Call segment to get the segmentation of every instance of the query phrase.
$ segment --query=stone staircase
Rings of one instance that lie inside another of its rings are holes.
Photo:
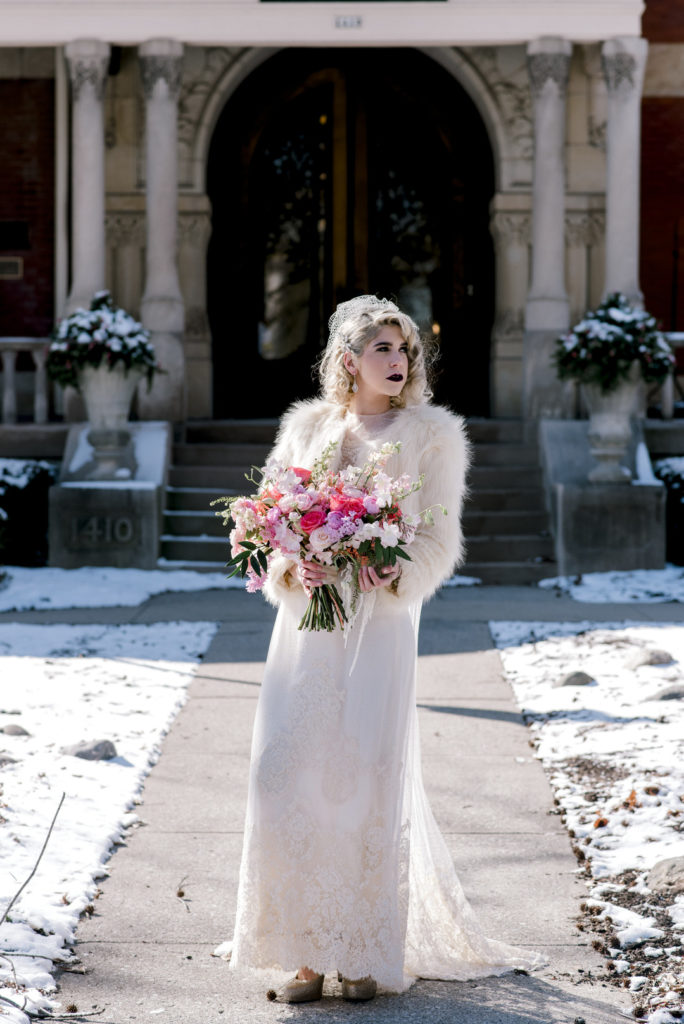
[[[471,492],[464,513],[468,560],[460,573],[478,577],[486,584],[532,583],[556,573],[536,447],[523,442],[520,420],[469,420],[468,429],[474,445],[474,465],[469,479]],[[244,421],[193,421],[187,427],[185,443],[174,445],[164,521],[160,567],[222,570],[228,557],[227,532],[208,504],[216,495],[249,492],[251,488],[243,475],[250,465],[262,465],[273,440],[276,427],[275,420]]]

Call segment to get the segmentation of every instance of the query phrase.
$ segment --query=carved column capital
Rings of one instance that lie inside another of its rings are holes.
[[[609,94],[625,96],[636,90],[641,91],[648,46],[646,39],[636,38],[619,38],[608,40],[603,44],[601,52],[601,61],[604,78]]]
[[[596,245],[603,239],[605,231],[605,215],[600,211],[589,211],[585,212],[575,211],[568,211],[565,216],[565,233],[566,243],[571,247],[590,247]]]
[[[76,40],[66,44],[65,50],[74,101],[78,100],[86,87],[90,87],[98,100],[103,100],[110,57],[110,45],[99,40]]]
[[[527,56],[528,70],[533,97],[537,98],[541,96],[550,81],[554,84],[559,95],[564,95],[567,88],[572,45],[568,40],[551,38],[542,38],[528,43]]]
[[[500,211],[495,212],[490,219],[490,231],[496,243],[505,243],[525,246],[531,244],[531,215],[525,212],[518,213],[510,211]]]
[[[183,45],[175,40],[152,40],[140,45],[139,53],[141,76],[145,100],[151,100],[158,82],[165,83],[168,95],[176,101],[180,91],[182,72]]]

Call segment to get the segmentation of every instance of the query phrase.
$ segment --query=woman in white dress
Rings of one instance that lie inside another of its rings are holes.
[[[363,464],[368,453],[386,441],[402,443],[385,470],[391,475],[425,476],[424,487],[401,503],[405,514],[442,503],[449,515],[436,515],[434,526],[421,524],[403,566],[360,570],[363,609],[346,642],[342,632],[305,632],[297,629],[311,590],[327,580],[330,570],[312,563],[296,564],[275,556],[265,594],[279,609],[270,646],[254,727],[246,821],[231,969],[277,967],[298,972],[280,994],[288,1003],[321,999],[325,972],[337,969],[346,999],[373,999],[377,985],[393,993],[405,990],[417,977],[462,980],[533,966],[539,958],[485,937],[464,896],[449,853],[429,807],[422,782],[415,696],[417,637],[421,604],[451,573],[463,554],[460,516],[469,454],[462,419],[430,403],[423,349],[417,325],[389,301],[363,295],[339,306],[330,323],[330,338],[320,366],[322,398],[296,404],[285,414],[271,460],[308,469],[330,441],[337,441],[331,469]]]

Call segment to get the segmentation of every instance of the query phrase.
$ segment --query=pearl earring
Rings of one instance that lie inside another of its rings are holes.
[[[353,393],[357,393],[358,391],[358,385],[356,381],[356,379],[354,379],[352,384],[352,388],[351,389]]]

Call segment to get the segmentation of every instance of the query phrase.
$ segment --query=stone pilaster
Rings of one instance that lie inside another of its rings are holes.
[[[643,305],[643,297],[639,285],[639,247],[641,98],[648,47],[647,39],[634,37],[609,39],[602,45],[602,65],[608,93],[606,209],[606,259],[605,292],[622,291],[634,304]]]
[[[564,227],[566,94],[572,45],[565,39],[545,37],[532,41],[528,46],[528,66],[534,113],[534,145],[531,282],[525,312],[523,410],[526,417],[557,416],[570,411],[567,390],[557,380],[550,360],[555,337],[569,325],[569,306],[565,283]]]
[[[158,360],[166,373],[157,375],[151,391],[141,386],[138,397],[138,409],[143,418],[168,420],[179,422],[185,420],[185,364],[183,348],[184,308],[177,272],[178,106],[183,50],[182,44],[173,40],[150,40],[139,47],[140,67],[146,107],[146,183],[147,193],[146,278],[141,310],[143,323],[151,332]]]
[[[65,52],[71,82],[72,100],[72,282],[67,304],[67,313],[80,306],[88,307],[95,291],[105,287],[105,156],[103,100],[110,54],[110,45],[98,40],[75,40],[66,45]]]

